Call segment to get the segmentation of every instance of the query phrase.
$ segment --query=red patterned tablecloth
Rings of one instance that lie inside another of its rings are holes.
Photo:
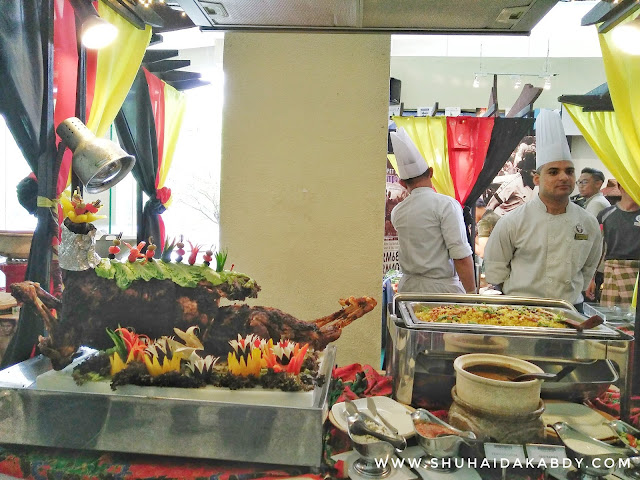
[[[295,468],[289,467],[276,468],[272,465],[253,465],[205,460],[112,453],[34,447],[10,446],[0,446],[0,473],[21,479],[44,480],[124,480],[156,479],[205,480],[285,479],[294,477],[321,480],[324,475],[311,473],[304,467]]]

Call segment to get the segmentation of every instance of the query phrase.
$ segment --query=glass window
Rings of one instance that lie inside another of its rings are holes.
[[[27,231],[34,231],[37,222],[35,216],[30,215],[18,202],[16,190],[17,184],[32,171],[23,156],[5,122],[4,117],[0,116],[0,230]]]
[[[189,250],[188,240],[195,244],[201,244],[204,250],[210,248],[217,250],[219,239],[219,207],[223,82],[222,67],[206,73],[206,78],[211,84],[184,91],[187,103],[186,112],[171,167],[168,174],[166,186],[172,190],[173,202],[163,215],[167,235],[172,238],[183,234],[186,246],[185,250]],[[198,262],[202,261],[200,256]]]
[[[219,205],[223,87],[223,73],[221,64],[203,73],[203,78],[211,84],[184,91],[187,103],[186,110],[172,165],[165,185],[172,190],[173,202],[162,217],[165,223],[167,236],[174,238],[183,235],[188,248],[187,240],[202,245],[205,250],[209,248],[217,249],[219,238]],[[18,202],[16,192],[17,183],[31,172],[3,119],[0,116],[0,225],[0,230],[34,230],[37,222]],[[85,201],[92,202],[100,198],[103,206],[99,212],[108,218],[94,222],[100,233],[116,234],[121,232],[128,238],[136,237],[136,198],[137,186],[133,175],[129,174],[113,188],[96,195],[84,194]],[[106,137],[117,142],[116,129],[112,127]],[[143,194],[143,203],[148,199]]]

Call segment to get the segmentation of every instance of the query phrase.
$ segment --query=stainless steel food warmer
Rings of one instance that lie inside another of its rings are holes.
[[[628,420],[629,410],[629,398],[632,375],[631,344],[633,337],[605,323],[589,330],[581,331],[571,328],[523,327],[425,322],[418,319],[415,313],[416,308],[460,304],[477,306],[482,305],[534,306],[544,308],[581,322],[587,319],[565,301],[502,296],[459,295],[441,294],[437,295],[397,294],[389,307],[387,349],[389,353],[387,370],[393,377],[395,398],[400,402],[420,405],[419,398],[414,398],[418,378],[422,374],[433,391],[442,390],[443,379],[453,374],[447,370],[450,361],[461,354],[482,352],[513,356],[547,366],[548,372],[574,362],[582,372],[594,365],[599,366],[593,372],[604,372],[605,378],[581,378],[572,385],[563,384],[562,388],[556,387],[556,395],[566,389],[569,399],[576,399],[586,391],[591,391],[591,386],[584,384],[594,382],[596,390],[615,381],[621,391],[621,417]]]
[[[328,401],[331,373],[335,360],[336,347],[330,345],[326,350],[320,373],[325,375],[324,385],[315,387],[311,407],[299,407],[268,405],[251,405],[220,401],[191,400],[156,396],[92,393],[76,393],[38,389],[36,385],[37,376],[51,369],[50,361],[42,355],[0,371],[0,439],[5,443],[93,450],[165,455],[291,465],[320,466],[322,462],[322,428],[328,413]]]

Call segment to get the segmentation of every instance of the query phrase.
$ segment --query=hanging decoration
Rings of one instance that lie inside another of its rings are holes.
[[[480,196],[489,186],[525,134],[533,127],[534,119],[524,118],[504,118],[460,116],[456,117],[392,117],[397,126],[405,128],[429,165],[434,168],[433,184],[436,191],[454,197],[463,205],[473,206]],[[389,160],[396,169],[395,160],[390,154]]]

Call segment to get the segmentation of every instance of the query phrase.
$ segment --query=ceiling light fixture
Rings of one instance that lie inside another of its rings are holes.
[[[151,7],[154,3],[163,4],[165,3],[165,0],[138,0],[138,3],[147,8]]]
[[[551,89],[551,78],[558,75],[558,73],[548,72],[544,71],[540,73],[510,72],[475,72],[474,75],[473,87],[478,89],[480,85],[479,78],[489,76],[508,76],[513,82],[514,89],[518,89],[522,87],[523,81],[526,77],[541,79],[544,79],[544,89]],[[530,81],[533,85],[536,82]]]
[[[86,48],[94,50],[104,48],[113,42],[117,36],[118,32],[117,28],[113,25],[100,17],[90,1],[85,0],[70,0],[78,20],[81,25],[80,29],[81,41]]]
[[[521,76],[519,75],[515,75],[514,78],[514,89],[518,89],[521,88],[522,84]]]

